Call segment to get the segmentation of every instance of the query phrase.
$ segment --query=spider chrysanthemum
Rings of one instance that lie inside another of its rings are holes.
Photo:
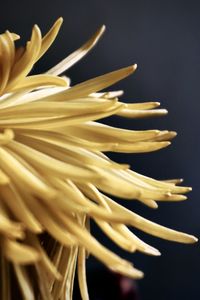
[[[23,298],[30,300],[36,299],[51,300],[72,299],[74,275],[77,267],[78,278],[81,294],[84,300],[88,299],[85,269],[85,259],[90,253],[112,270],[133,278],[139,278],[144,275],[130,263],[118,256],[98,242],[90,232],[89,223],[91,218],[117,245],[130,252],[139,251],[153,255],[159,255],[159,251],[140,240],[127,226],[131,226],[158,237],[189,244],[197,240],[192,236],[169,229],[152,222],[125,208],[111,199],[112,196],[127,199],[137,200],[153,208],[157,207],[157,201],[178,201],[186,199],[184,195],[191,188],[176,185],[179,180],[158,181],[139,174],[131,170],[128,166],[113,161],[106,156],[105,152],[141,153],[158,150],[169,145],[169,140],[175,136],[174,132],[154,130],[135,131],[112,127],[95,121],[114,115],[131,118],[137,118],[165,114],[167,110],[157,109],[159,103],[153,102],[125,104],[118,100],[121,92],[99,92],[136,71],[136,65],[121,69],[70,87],[68,78],[60,75],[85,55],[96,43],[104,31],[103,25],[89,41],[57,65],[44,74],[28,76],[33,66],[52,44],[63,20],[59,19],[42,39],[40,29],[35,25],[26,47],[16,48],[15,43],[19,36],[8,31],[0,36],[0,217],[1,299],[5,300],[14,299],[17,285]]]

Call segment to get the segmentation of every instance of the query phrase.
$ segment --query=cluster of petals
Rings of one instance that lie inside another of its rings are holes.
[[[25,47],[15,48],[15,41],[19,39],[19,35],[7,31],[0,35],[0,215],[1,299],[6,300],[15,299],[15,285],[24,299],[59,300],[72,299],[74,276],[76,269],[81,293],[83,300],[89,299],[86,280],[86,258],[91,254],[113,271],[134,278],[141,278],[144,274],[130,263],[102,245],[90,232],[90,220],[94,221],[105,234],[120,247],[130,252],[138,251],[152,255],[160,255],[159,251],[143,241],[130,230],[130,226],[155,236],[177,242],[192,243],[196,241],[194,237],[156,224],[129,210],[120,204],[124,201],[137,200],[150,207],[157,208],[158,201],[179,201],[187,199],[185,195],[191,188],[176,185],[181,180],[171,180],[159,181],[139,174],[130,169],[129,165],[113,162],[105,152],[142,153],[155,151],[168,146],[176,133],[171,131],[147,130],[140,131],[118,128],[99,123],[99,119],[115,115],[127,118],[138,118],[165,115],[167,111],[159,108],[159,102],[124,103],[119,100],[122,91],[100,92],[134,72],[138,66],[134,65],[86,81],[71,87],[69,78],[61,75],[89,52],[100,38],[105,29],[104,25],[81,47],[44,74],[28,75],[36,62],[40,59],[54,41],[62,23],[62,18],[59,18],[47,34],[43,38],[37,24],[33,28],[31,37]],[[119,202],[113,201],[112,196],[120,198]]]

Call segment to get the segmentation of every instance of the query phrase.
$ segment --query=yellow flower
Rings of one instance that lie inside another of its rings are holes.
[[[7,31],[0,36],[0,185],[0,233],[1,245],[0,249],[2,282],[1,287],[1,300],[14,299],[15,291],[10,291],[14,273],[24,299],[72,299],[74,274],[77,264],[80,290],[83,300],[88,299],[85,269],[85,260],[88,254],[93,255],[112,270],[133,278],[140,278],[144,275],[130,263],[113,253],[96,240],[90,233],[89,224],[90,218],[104,231],[106,235],[122,248],[130,252],[139,251],[152,255],[160,255],[159,251],[140,240],[127,226],[131,226],[158,237],[185,243],[192,243],[196,241],[195,237],[160,226],[130,211],[114,201],[109,196],[115,196],[131,200],[137,200],[153,208],[157,208],[157,201],[179,201],[187,199],[184,195],[190,188],[176,185],[180,180],[158,181],[147,177],[130,170],[129,166],[117,163],[109,159],[104,153],[109,151],[114,152],[134,153],[154,151],[170,145],[169,141],[175,136],[174,132],[154,130],[136,131],[112,127],[95,121],[108,116],[117,115],[122,117],[137,118],[165,114],[166,110],[156,109],[160,103],[154,102],[124,104],[118,98],[122,92],[99,92],[136,71],[136,65],[121,69],[70,87],[69,78],[57,76],[62,74],[85,55],[96,43],[106,28],[102,26],[86,44],[44,74],[28,76],[33,66],[46,51],[55,39],[62,22],[61,17],[42,39],[39,27],[34,25],[30,39],[25,48],[15,48],[15,42],[20,36]]]

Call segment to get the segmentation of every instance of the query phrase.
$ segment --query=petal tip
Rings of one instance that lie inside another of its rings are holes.
[[[61,25],[62,24],[64,20],[63,17],[59,17],[56,22],[56,23]]]
[[[100,27],[100,31],[101,33],[105,32],[106,28],[106,25],[104,24]]]
[[[135,71],[137,69],[138,65],[137,64],[133,64],[135,65],[132,65],[133,71]]]
[[[192,241],[193,243],[197,243],[198,242],[198,238],[194,236],[190,236],[192,237]]]

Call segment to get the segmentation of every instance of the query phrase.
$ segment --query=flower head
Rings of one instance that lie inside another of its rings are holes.
[[[152,222],[127,209],[111,199],[112,196],[139,201],[153,208],[157,208],[157,201],[179,201],[187,199],[184,195],[190,188],[176,185],[180,180],[159,181],[139,174],[131,170],[128,165],[120,164],[109,159],[105,153],[111,152],[137,153],[154,151],[168,146],[175,133],[168,131],[150,130],[138,131],[121,129],[95,122],[102,118],[114,115],[131,118],[139,118],[166,114],[166,110],[158,109],[159,103],[151,102],[126,104],[118,100],[122,91],[110,92],[99,92],[136,71],[136,65],[121,69],[70,87],[69,79],[62,74],[85,55],[96,43],[106,28],[102,26],[83,46],[44,74],[28,76],[33,66],[47,50],[55,39],[62,22],[61,17],[43,38],[39,29],[35,24],[30,40],[24,48],[15,48],[15,42],[20,36],[7,31],[0,36],[0,186],[0,209],[1,269],[3,278],[1,292],[1,299],[10,299],[10,286],[13,280],[17,281],[24,299],[72,299],[74,273],[77,265],[80,290],[83,300],[88,299],[85,269],[85,261],[88,254],[93,255],[112,270],[133,278],[141,278],[143,273],[98,242],[90,232],[89,221],[93,220],[109,238],[122,248],[130,252],[139,251],[152,255],[160,255],[159,251],[139,239],[127,226],[131,226],[158,237],[178,242],[191,243],[197,240],[192,236],[169,229]]]

